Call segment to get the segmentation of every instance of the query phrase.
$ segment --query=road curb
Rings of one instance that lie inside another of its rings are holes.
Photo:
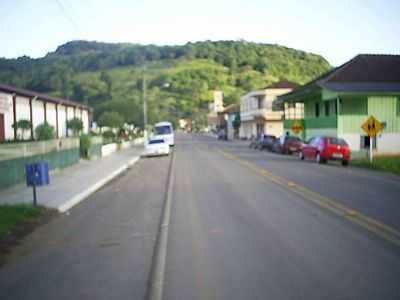
[[[145,299],[150,300],[162,300],[163,296],[164,279],[167,251],[168,237],[171,213],[172,197],[174,182],[174,171],[175,151],[173,151],[167,179],[166,193],[160,221],[159,229],[153,255],[151,272],[149,279],[149,284]]]
[[[125,171],[130,167],[134,165],[140,158],[140,156],[137,156],[128,161],[128,162],[107,176],[94,184],[90,186],[83,191],[77,194],[67,201],[61,205],[55,208],[61,213],[63,213],[82,201],[105,185],[113,179]]]

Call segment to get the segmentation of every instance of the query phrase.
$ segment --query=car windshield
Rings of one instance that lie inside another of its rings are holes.
[[[167,125],[163,126],[159,126],[155,127],[155,129],[154,130],[157,135],[160,135],[171,134],[171,127]]]
[[[149,144],[160,144],[164,143],[164,140],[160,139],[154,139],[156,140],[151,140],[150,139]]]
[[[332,137],[328,138],[328,143],[334,145],[347,146],[347,144],[344,140],[340,138],[339,138]]]

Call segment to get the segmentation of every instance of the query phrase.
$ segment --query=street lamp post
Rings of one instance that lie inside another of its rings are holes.
[[[143,121],[144,139],[144,144],[146,145],[148,140],[147,129],[147,108],[146,91],[145,72],[145,68],[143,68],[142,83],[142,92],[143,110]]]

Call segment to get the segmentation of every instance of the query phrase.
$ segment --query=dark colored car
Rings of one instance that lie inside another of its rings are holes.
[[[227,135],[225,130],[223,129],[222,129],[218,131],[217,135],[217,139],[220,140],[227,140]]]
[[[284,154],[288,154],[297,153],[302,150],[301,149],[303,144],[301,139],[295,136],[285,136],[284,139],[283,144],[281,144],[281,140],[277,139],[273,146],[273,151],[279,153]]]
[[[258,145],[261,141],[262,140],[261,137],[255,137],[251,138],[249,146],[249,148],[253,148],[256,149]]]
[[[330,160],[340,160],[342,163],[342,165],[348,165],[349,161],[351,158],[351,153],[347,143],[343,139],[335,137],[323,136],[312,137],[305,145],[304,143],[300,152],[299,151],[299,156],[302,160],[306,158],[310,159],[314,159],[317,163],[324,163]]]
[[[274,144],[277,139],[275,136],[271,135],[264,135],[264,136],[260,144],[259,145],[258,149],[263,150],[267,150],[272,151],[272,148]]]

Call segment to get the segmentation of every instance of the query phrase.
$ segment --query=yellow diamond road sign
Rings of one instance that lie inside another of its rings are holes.
[[[296,122],[293,123],[291,127],[292,131],[296,134],[297,134],[303,130],[303,128],[302,124],[296,121]]]
[[[368,119],[361,127],[367,134],[367,135],[371,137],[375,137],[379,131],[383,129],[383,125],[377,119],[372,116],[371,115]]]

